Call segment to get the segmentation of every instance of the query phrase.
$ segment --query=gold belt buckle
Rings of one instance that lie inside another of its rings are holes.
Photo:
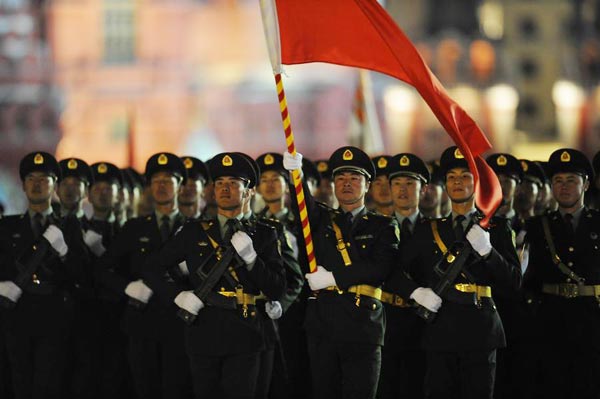
[[[559,295],[560,295],[567,298],[574,298],[579,296],[579,290],[577,285],[573,284],[561,284],[557,287],[559,287]]]

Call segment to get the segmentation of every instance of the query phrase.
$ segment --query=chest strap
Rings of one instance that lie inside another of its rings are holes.
[[[431,227],[434,239],[437,245],[443,254],[447,253],[447,248],[443,241],[442,241],[438,228],[437,221],[433,220],[431,223]]]
[[[211,245],[215,251],[215,255],[218,260],[222,257],[222,247],[218,244],[216,240],[214,240],[208,232],[208,230],[210,226],[209,225],[205,223],[201,223],[202,226],[211,244]],[[231,278],[232,276],[235,281],[239,286],[239,279],[237,275],[237,274],[232,266],[229,266],[228,268]]]
[[[340,227],[336,224],[334,220],[335,214],[331,212],[331,223],[334,230],[335,235],[337,243],[336,247],[340,254],[343,260],[345,266],[350,266],[352,263],[348,252],[346,243],[342,234]]]
[[[551,256],[552,261],[558,268],[560,272],[567,276],[571,279],[577,282],[578,285],[584,285],[585,279],[579,276],[562,262],[562,261],[558,255],[554,243],[550,230],[549,222],[547,216],[542,216],[541,220],[543,227],[545,239],[548,245]]]

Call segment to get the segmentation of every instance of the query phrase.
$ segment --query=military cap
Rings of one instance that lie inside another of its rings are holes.
[[[375,168],[375,177],[377,177],[388,174],[387,169],[388,166],[391,159],[391,156],[387,155],[382,155],[375,157],[371,158],[371,160]]]
[[[290,173],[284,168],[283,163],[283,157],[281,154],[270,152],[262,154],[255,161],[259,168],[259,175],[269,170],[274,171],[280,174],[287,179]]]
[[[530,181],[540,186],[544,185],[547,180],[547,178],[541,165],[537,162],[521,159],[520,161],[523,172],[523,179]]]
[[[550,174],[549,175],[550,179],[555,174],[564,172],[577,173],[590,179],[593,179],[594,174],[591,163],[583,153],[577,150],[568,148],[563,148],[553,152],[550,156],[548,162]]]
[[[444,176],[446,175],[448,171],[454,168],[464,168],[469,169],[468,163],[466,159],[460,151],[460,149],[456,146],[452,146],[444,150],[440,158],[440,169]]]
[[[92,171],[89,165],[84,161],[80,159],[76,158],[68,158],[60,161],[59,164],[61,171],[62,177],[63,179],[70,176],[75,177],[79,179],[89,185],[93,184],[93,180]]]
[[[427,162],[427,164],[426,164],[430,174],[430,179],[429,184],[435,184],[437,185],[444,186],[445,182],[445,180],[444,176],[441,171],[440,164],[439,166],[439,161],[435,160],[434,160]]]
[[[330,179],[331,181],[332,176],[331,171],[328,160],[318,160],[314,162],[321,177],[322,178]]]
[[[54,156],[46,152],[38,151],[40,152],[33,152],[28,154],[20,161],[19,172],[21,180],[24,181],[27,175],[32,172],[43,172],[53,176],[60,180],[61,174],[60,167]]]
[[[210,180],[209,176],[208,169],[205,163],[199,159],[191,156],[182,156],[181,159],[187,171],[188,178],[195,180],[201,179],[205,183]]]
[[[519,182],[523,179],[523,172],[521,164],[518,159],[511,155],[506,153],[497,153],[489,155],[486,159],[486,161],[491,168],[498,175],[504,175],[512,178]]]
[[[598,151],[595,155],[593,159],[593,167],[596,175],[599,175],[600,173],[600,151]]]
[[[321,175],[316,165],[309,159],[305,157],[304,156],[302,161],[303,163],[302,169],[305,177],[307,179],[313,178],[312,179],[316,180],[318,186],[321,180]]]
[[[407,153],[400,153],[390,158],[390,161],[387,167],[388,176],[390,180],[396,177],[403,176],[407,176],[422,181],[425,185],[430,181],[430,173],[426,165],[420,158],[413,154]]]
[[[245,154],[237,152],[226,152],[215,155],[208,163],[208,169],[213,181],[220,177],[229,176],[240,178],[248,182],[248,187],[252,188],[256,185],[257,177],[256,171],[250,160],[254,162],[252,158]]]
[[[119,186],[123,186],[123,176],[120,169],[111,163],[105,162],[99,162],[91,165],[93,180],[94,184],[101,181],[118,184]]]
[[[344,171],[351,171],[362,174],[369,180],[373,180],[376,175],[375,167],[370,158],[365,152],[356,147],[350,146],[345,146],[335,150],[329,159],[329,166],[334,177],[336,173]]]
[[[171,174],[183,181],[187,179],[187,171],[182,160],[175,154],[165,152],[161,152],[153,155],[149,158],[146,164],[145,175],[147,181],[150,181],[153,175],[158,172],[166,172]]]
[[[254,172],[251,177],[249,181],[248,188],[255,188],[258,183],[259,175],[260,174],[259,170],[260,170],[258,165],[256,161],[250,156],[244,153],[238,152],[236,153],[240,155],[246,159],[252,168],[253,172]]]

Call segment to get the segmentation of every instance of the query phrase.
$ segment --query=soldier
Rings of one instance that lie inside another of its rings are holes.
[[[317,191],[314,196],[316,200],[323,203],[332,208],[337,208],[339,204],[337,202],[336,198],[334,194],[334,187],[332,175],[328,160],[319,160],[315,162],[318,170],[321,175],[321,179]]]
[[[445,191],[444,186],[444,179],[439,170],[439,164],[433,161],[426,164],[429,172],[430,178],[429,183],[424,188],[423,194],[420,195],[419,210],[426,218],[442,218],[442,196]]]
[[[397,224],[390,218],[367,211],[365,205],[365,195],[375,174],[375,168],[367,154],[355,147],[342,147],[334,152],[329,160],[334,182],[335,197],[341,203],[338,210],[316,202],[305,187],[306,202],[318,266],[316,271],[305,276],[314,292],[308,304],[305,325],[307,333],[313,385],[314,398],[346,397],[366,399],[375,397],[379,375],[385,323],[380,287],[389,273],[396,254],[398,239]],[[290,171],[302,168],[301,155],[284,153],[284,167]]]
[[[179,157],[170,153],[157,153],[147,160],[145,173],[156,209],[151,215],[128,220],[110,246],[98,261],[97,274],[101,284],[128,303],[123,316],[122,324],[128,337],[128,358],[136,392],[139,398],[191,398],[191,383],[183,343],[183,325],[175,316],[175,308],[172,303],[164,298],[164,291],[179,289],[186,286],[186,280],[173,273],[163,274],[151,282],[144,280],[145,264],[164,243],[183,225],[185,218],[177,209],[177,193],[186,176],[186,169]]]
[[[376,169],[376,176],[371,185],[368,195],[368,199],[370,199],[370,204],[368,204],[368,208],[373,211],[382,215],[391,216],[394,211],[394,204],[392,200],[388,178],[386,171],[388,163],[391,157],[387,155],[383,155],[371,159]]]
[[[143,176],[134,169],[131,166],[122,170],[123,177],[129,181],[130,192],[129,193],[129,205],[126,211],[126,219],[130,219],[138,216],[138,210],[141,194],[144,187],[144,181]]]
[[[549,169],[548,162],[544,161],[535,161],[542,169],[546,177],[543,188],[539,192],[536,202],[534,211],[536,215],[542,215],[550,211],[554,211],[557,209],[557,205],[552,195],[550,182],[548,177],[549,173]]]
[[[502,201],[499,207],[495,212],[495,216],[502,217],[508,220],[512,227],[518,219],[514,207],[514,198],[516,189],[523,179],[523,171],[520,162],[512,155],[505,153],[490,154],[485,160],[496,174],[500,183],[502,191]]]
[[[457,147],[450,147],[443,152],[439,162],[446,181],[446,190],[452,202],[452,216],[420,223],[407,245],[401,244],[401,265],[414,281],[396,279],[402,273],[396,273],[390,284],[398,288],[397,294],[404,298],[411,298],[432,312],[437,312],[434,322],[427,324],[424,330],[423,343],[426,353],[427,369],[425,379],[426,398],[492,398],[496,359],[496,349],[506,345],[503,328],[492,297],[492,290],[514,291],[520,286],[521,276],[517,255],[512,242],[512,234],[506,220],[498,218],[491,223],[489,232],[480,227],[477,223],[481,216],[475,207],[474,180],[467,163]],[[445,274],[437,265],[443,255],[450,266],[454,260],[453,254],[445,255],[448,248],[456,241],[466,239],[473,251],[462,268],[462,273],[448,281],[449,289],[442,293],[443,306],[435,293],[417,288],[419,284],[436,287]]]
[[[537,297],[536,325],[536,341],[539,345],[542,369],[542,381],[541,394],[545,397],[578,398],[597,398],[600,391],[598,376],[600,372],[600,345],[598,340],[600,326],[600,213],[585,207],[583,202],[584,194],[593,178],[593,171],[590,163],[582,152],[564,147],[551,153],[548,163],[553,195],[559,206],[558,210],[530,219],[526,226],[526,242],[529,246],[529,263],[524,279],[524,288]]]
[[[62,216],[73,215],[80,219],[85,216],[82,206],[83,200],[87,197],[87,193],[90,185],[93,182],[91,169],[89,165],[80,159],[74,158],[59,161],[60,170],[61,168],[62,178],[58,185],[57,194],[60,201]]]
[[[148,271],[157,277],[181,263],[186,266],[193,289],[204,289],[203,284],[211,283],[207,288],[212,294],[200,300],[193,290],[173,290],[167,297],[188,314],[187,320],[192,323],[185,329],[186,351],[189,357],[194,385],[195,396],[199,398],[227,397],[236,398],[254,398],[259,366],[260,351],[264,349],[264,339],[262,331],[263,317],[255,308],[257,296],[262,292],[269,298],[277,300],[285,291],[285,278],[274,229],[261,224],[242,221],[242,204],[248,194],[247,187],[255,172],[247,160],[238,153],[221,153],[212,158],[208,165],[210,175],[213,181],[218,211],[218,217],[204,221],[190,221],[170,240],[150,262]],[[229,259],[229,254],[235,255],[233,261],[213,280],[202,279],[198,269],[207,273]]]
[[[94,183],[90,186],[89,199],[93,209],[93,213],[90,219],[94,221],[104,221],[109,223],[113,223],[117,221],[115,207],[118,200],[119,191],[123,185],[123,177],[121,171],[114,164],[106,162],[99,162],[91,165],[92,170],[95,178]]]
[[[197,219],[201,217],[202,210],[201,205],[203,202],[203,197],[204,187],[208,181],[208,170],[204,162],[194,157],[188,156],[181,157],[181,158],[187,170],[188,178],[185,184],[182,188],[178,198],[178,204],[180,212],[188,218],[192,218]]]
[[[258,157],[254,163],[258,171],[259,183],[258,190],[267,205],[264,210],[255,215],[258,221],[268,224],[276,229],[281,246],[286,278],[287,293],[275,305],[272,301],[258,305],[259,309],[264,309],[271,320],[266,320],[265,334],[267,339],[267,349],[261,358],[261,371],[263,383],[267,381],[266,389],[261,387],[261,377],[259,383],[256,398],[267,397],[267,392],[270,398],[289,398],[292,393],[297,393],[294,388],[290,387],[290,376],[287,372],[288,366],[295,367],[292,363],[298,360],[294,357],[299,349],[289,347],[297,344],[297,335],[301,332],[297,331],[290,333],[287,311],[296,300],[304,284],[303,274],[298,263],[298,246],[297,237],[291,234],[287,227],[294,228],[295,220],[293,213],[285,205],[285,197],[288,192],[288,173],[283,166],[283,158],[281,154],[271,153],[265,153]],[[270,370],[263,371],[271,365],[273,370],[272,379],[268,379],[263,374],[271,375]],[[281,323],[285,324],[283,330],[279,328]],[[301,329],[301,325],[295,325],[296,329]],[[293,312],[291,317],[295,320]],[[289,359],[288,354],[293,355]],[[298,378],[294,374],[292,378]]]
[[[425,355],[420,346],[420,341],[423,329],[423,321],[415,313],[411,307],[408,300],[393,294],[397,288],[385,284],[382,299],[386,314],[386,325],[385,344],[383,349],[382,366],[379,395],[381,399],[396,398],[402,397],[418,399],[423,397],[423,387],[425,371]],[[387,169],[391,192],[394,203],[394,217],[400,226],[400,243],[404,246],[409,246],[410,239],[417,225],[421,223],[425,218],[418,208],[420,200],[430,179],[430,174],[427,167],[423,161],[415,155],[407,153],[400,153],[390,159]]]
[[[309,188],[309,190],[314,197],[320,185],[321,181],[321,175],[316,166],[311,160],[307,158],[303,158],[303,165],[302,167],[305,180]],[[290,199],[293,201],[295,199]]]
[[[590,187],[586,193],[585,201],[587,206],[593,209],[600,210],[600,150],[595,155],[592,162],[593,168],[595,172],[595,179],[590,183]]]
[[[73,303],[70,292],[74,282],[78,281],[80,268],[87,260],[80,229],[74,216],[61,219],[52,212],[51,199],[61,175],[59,165],[52,155],[45,152],[35,152],[27,155],[20,162],[19,171],[29,208],[25,214],[5,217],[0,223],[0,291],[7,346],[12,372],[15,398],[62,398],[61,387],[63,380]]]

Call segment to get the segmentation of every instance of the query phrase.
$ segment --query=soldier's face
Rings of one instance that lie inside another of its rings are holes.
[[[84,182],[78,178],[73,176],[69,176],[62,179],[58,186],[57,193],[62,206],[66,209],[72,209],[76,207],[85,197],[86,191],[86,187]]]
[[[152,176],[150,185],[151,189],[151,193],[154,201],[157,205],[167,205],[174,202],[177,197],[177,192],[179,189],[179,180],[171,174],[166,172],[157,172]]]
[[[390,183],[391,191],[391,195],[393,199],[395,209],[400,210],[408,210],[417,208],[422,191],[422,186],[421,181],[407,176],[399,176],[392,179]]]
[[[535,183],[529,180],[525,180],[515,189],[515,209],[522,211],[526,211],[531,209],[534,207],[537,196],[538,198],[539,186]]]
[[[279,202],[284,196],[286,192],[287,186],[285,183],[285,180],[282,175],[277,172],[268,170],[262,173],[259,181],[258,191],[261,195],[263,199],[267,204],[270,203]]]
[[[589,188],[589,181],[578,174],[572,173],[557,173],[552,178],[552,194],[561,208],[572,208],[583,202],[583,198],[584,192]]]
[[[508,204],[514,197],[517,184],[515,179],[502,174],[498,176],[498,178],[501,186],[503,199],[501,204]]]
[[[248,196],[246,184],[243,180],[235,177],[226,176],[217,178],[214,183],[214,193],[217,207],[224,210],[234,210],[241,207],[244,199]]]
[[[347,171],[349,172],[343,172],[337,173],[334,177],[334,185],[335,195],[340,205],[351,205],[363,202],[366,192],[368,191],[369,185],[364,175],[354,172]]]
[[[327,178],[322,178],[320,183],[315,194],[315,198],[319,201],[324,203],[332,207],[335,203],[334,192],[334,186],[333,181]]]
[[[105,181],[99,181],[94,183],[90,189],[90,201],[94,208],[95,209],[102,212],[107,212],[113,208],[117,200],[118,190],[118,186],[117,184]]]
[[[55,190],[56,178],[44,172],[30,172],[25,178],[23,182],[23,189],[30,204],[34,204],[35,205],[49,202]]]
[[[181,191],[178,198],[180,204],[194,204],[198,202],[201,197],[203,193],[203,181],[199,179],[188,179],[185,185],[182,186]]]
[[[443,187],[437,184],[427,184],[424,188],[423,193],[420,198],[419,207],[421,210],[428,211],[434,210],[440,203],[442,196],[443,191]]]
[[[379,176],[372,182],[370,190],[370,194],[374,202],[379,205],[391,205],[393,201],[392,197],[392,193],[390,189],[390,184],[387,176]]]
[[[457,203],[463,203],[472,199],[474,194],[474,178],[472,173],[467,168],[453,168],[446,173],[446,190],[451,201]]]

